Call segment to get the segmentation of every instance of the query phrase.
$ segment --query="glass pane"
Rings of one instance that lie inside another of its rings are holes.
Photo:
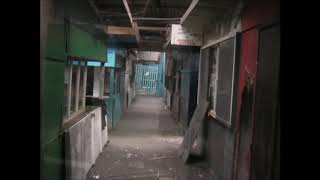
[[[233,78],[234,53],[234,38],[228,40],[221,43],[219,49],[218,71],[217,91],[216,108],[216,113],[220,118],[224,120],[229,124],[231,119],[230,118],[231,103]]]
[[[216,99],[215,97],[216,91],[217,73],[216,68],[217,70],[217,57],[217,48],[210,48],[209,71],[209,90],[208,90],[210,102],[210,107],[211,109],[215,109],[215,103]]]

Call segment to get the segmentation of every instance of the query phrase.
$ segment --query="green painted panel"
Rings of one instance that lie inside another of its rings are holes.
[[[118,95],[117,93],[114,97],[114,107],[113,111],[114,117],[113,122],[114,128],[117,125],[122,116],[123,110],[123,108],[122,103],[123,103],[120,93]]]
[[[113,120],[113,103],[114,105],[113,100],[113,98],[107,98],[109,99],[105,99],[105,101],[107,105],[108,122],[108,124],[110,124],[113,129],[113,122],[112,124]]]
[[[121,80],[116,80],[116,72],[117,70],[113,68],[108,68],[110,72],[110,85],[109,83],[110,90],[110,94],[108,99],[106,99],[108,116],[110,121],[112,122],[112,128],[116,127],[117,124],[121,118],[123,114],[124,96],[125,89],[124,84],[124,79],[125,75],[124,71],[121,71],[120,76]],[[120,92],[116,92],[116,87],[117,87],[120,86]]]
[[[115,70],[114,69],[110,69],[110,82],[109,80],[110,84],[110,93],[113,94],[114,94],[115,90]]]
[[[41,99],[42,103],[41,112],[41,119],[44,130],[43,131],[44,135],[43,139],[44,143],[49,141],[60,133],[60,129],[62,121],[63,112],[64,90],[63,82],[64,82],[64,62],[58,62],[54,61],[44,60],[42,67],[42,78],[41,87],[42,95]]]
[[[43,172],[41,179],[44,180],[64,180],[65,178],[65,158],[64,147],[65,149],[64,142],[64,136],[59,136],[50,143],[45,146],[43,150],[44,157],[43,158],[42,172]]]
[[[73,25],[70,25],[69,36],[69,54],[80,57],[85,58],[96,60],[106,61],[106,47],[104,43],[98,40],[94,39],[92,35],[88,33]]]
[[[48,27],[48,29],[47,42],[45,50],[45,57],[62,60],[65,60],[66,58],[66,48],[65,35],[65,31],[64,20],[61,18],[54,18],[49,22]]]

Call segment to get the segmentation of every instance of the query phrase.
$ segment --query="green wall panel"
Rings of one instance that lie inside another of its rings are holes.
[[[42,103],[41,111],[42,115],[41,118],[43,125],[44,131],[43,129],[44,137],[44,144],[46,143],[59,134],[62,121],[63,113],[64,89],[63,83],[64,81],[64,63],[62,62],[53,61],[45,60],[42,66],[43,67],[42,72],[43,77],[41,85],[42,95],[41,99]]]
[[[103,42],[100,41],[95,39],[87,32],[83,31],[77,27],[73,25],[70,25],[69,34],[69,54],[80,57],[85,58],[96,60],[106,61],[106,47]]]
[[[48,25],[48,30],[47,41],[45,51],[45,57],[62,60],[65,60],[66,58],[66,50],[65,31],[64,20],[61,18],[55,18],[51,20]]]
[[[42,168],[43,173],[41,179],[44,180],[64,180],[65,178],[65,165],[64,140],[64,136],[60,136],[48,144],[43,148],[44,158],[43,164],[41,168]]]

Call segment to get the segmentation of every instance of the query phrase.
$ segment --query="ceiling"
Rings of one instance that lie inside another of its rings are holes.
[[[194,0],[67,0],[55,0],[61,4],[59,5],[64,7],[64,14],[72,19],[73,23],[78,25],[92,34],[97,38],[107,40],[107,45],[110,47],[139,47],[139,49],[150,50],[161,50],[166,42],[166,36],[165,34],[171,24],[177,24],[181,23],[182,17],[188,15],[183,23],[192,25],[198,27],[213,23],[217,19],[230,14],[235,6],[237,0],[199,0],[198,2]],[[107,34],[105,31],[105,26],[129,27],[135,30],[135,34],[125,35]],[[190,7],[194,2],[197,2],[195,6],[191,9],[190,13],[186,13]],[[125,4],[127,3],[128,6],[127,10]],[[129,15],[131,12],[131,19]]]

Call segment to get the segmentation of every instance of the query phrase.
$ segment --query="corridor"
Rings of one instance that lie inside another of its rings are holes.
[[[40,49],[40,180],[92,180],[140,179],[195,180],[199,179],[218,180],[280,180],[280,39],[281,35],[280,4],[278,0],[124,0],[40,0]]]
[[[177,123],[173,120],[169,110],[165,109],[162,98],[158,97],[142,96],[137,96],[135,100],[124,115],[115,129],[110,131],[109,138],[110,142],[104,147],[102,152],[97,159],[95,166],[88,171],[87,180],[94,179],[108,180],[125,179],[163,179],[172,180],[176,179],[181,180],[211,179],[207,170],[207,166],[203,163],[194,163],[191,165],[185,164],[177,156],[177,151],[184,137],[179,132]]]

